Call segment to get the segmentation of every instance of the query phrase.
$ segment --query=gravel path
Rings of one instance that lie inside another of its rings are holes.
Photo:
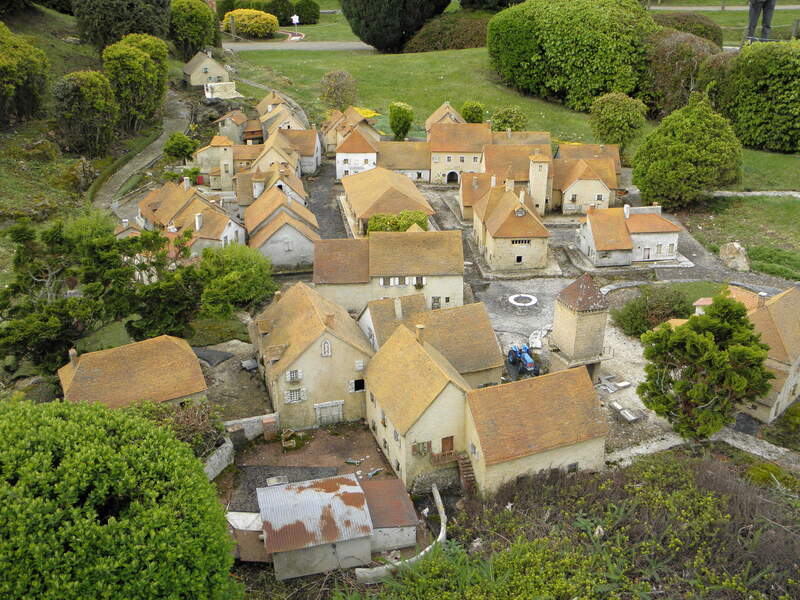
[[[255,51],[267,50],[274,51],[292,51],[296,50],[307,51],[375,51],[373,47],[360,41],[342,42],[304,42],[299,42],[284,43],[266,42],[223,42],[223,48],[234,52]]]
[[[191,114],[188,108],[174,91],[168,89],[164,107],[164,111],[161,135],[153,142],[111,176],[100,188],[94,198],[94,203],[98,208],[110,209],[117,193],[121,186],[134,174],[145,167],[152,161],[161,155],[163,147],[170,135],[176,131],[185,131],[190,123]]]

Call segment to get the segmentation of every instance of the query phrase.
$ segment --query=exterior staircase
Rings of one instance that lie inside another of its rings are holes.
[[[474,471],[466,452],[459,452],[456,456],[459,470],[461,485],[464,492],[470,493],[476,491],[476,481]]]

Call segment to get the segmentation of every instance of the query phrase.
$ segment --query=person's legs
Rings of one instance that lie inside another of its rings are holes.
[[[776,0],[766,0],[763,5],[762,27],[761,38],[765,41],[770,38],[771,30],[771,22],[776,4]]]
[[[759,18],[762,11],[764,0],[749,0],[749,20],[747,34],[748,39],[752,40],[755,36],[755,33]]]

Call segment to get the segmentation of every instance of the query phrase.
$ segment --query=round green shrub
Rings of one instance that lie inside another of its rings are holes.
[[[484,119],[485,107],[481,102],[467,100],[463,103],[460,112],[465,121],[469,123],[482,123]]]
[[[319,22],[320,16],[320,7],[318,3],[313,0],[298,0],[294,7],[294,11],[300,19],[300,24],[315,24]]]
[[[404,51],[408,53],[482,47],[486,46],[486,38],[489,16],[484,13],[478,13],[471,11],[461,10],[440,15],[427,22],[406,44]]]
[[[407,134],[413,122],[413,108],[405,102],[392,102],[389,106],[389,116],[390,126],[395,136],[395,140],[402,141]]]
[[[699,86],[711,86],[709,93],[715,107],[732,122],[736,134],[745,146],[779,152],[800,152],[800,39],[786,42],[758,43],[747,46],[730,58],[705,61],[699,76]]]
[[[618,144],[622,149],[637,135],[646,122],[647,107],[643,102],[618,92],[612,92],[598,97],[592,104],[590,111],[590,122],[594,136],[601,144]]]
[[[0,526],[3,535],[0,539],[0,597],[75,600],[90,598],[124,598],[128,600],[171,598],[222,599],[235,592],[229,572],[233,561],[223,509],[189,445],[178,441],[171,432],[125,410],[111,410],[99,404],[53,402],[39,405],[12,400],[0,403]]]
[[[706,39],[714,43],[721,48],[723,43],[723,32],[721,26],[716,23],[706,16],[700,13],[690,12],[660,13],[655,12],[653,16],[654,21],[661,26],[692,34]]]
[[[516,106],[508,106],[496,110],[491,116],[491,128],[495,131],[504,131],[508,130],[515,131],[523,131],[527,125],[527,118],[521,110]]]
[[[216,34],[218,30],[218,20],[210,6],[203,0],[172,0],[170,22],[170,37],[180,51],[183,59],[188,61],[199,51],[208,46],[214,44]]]
[[[45,54],[22,38],[12,33],[4,23],[0,22],[0,71],[0,124],[5,124],[12,118],[25,118],[35,115],[40,109],[45,97],[47,80],[50,64]]]
[[[544,98],[557,100],[576,110],[587,110],[596,96],[611,91],[618,91],[638,97],[646,68],[645,38],[659,29],[648,13],[636,0],[529,0],[498,13],[490,21],[488,31],[488,48],[492,64],[504,82],[524,92]]]
[[[642,199],[648,203],[660,203],[667,212],[685,208],[697,201],[706,193],[738,181],[741,175],[742,149],[729,122],[713,110],[705,94],[695,93],[690,96],[688,104],[668,115],[640,146],[634,158],[633,182],[640,190]]]
[[[105,75],[96,71],[78,71],[67,74],[57,82],[53,89],[54,105],[53,115],[62,143],[66,149],[94,156],[102,154],[115,137],[119,116],[119,107],[115,99],[111,84]]]
[[[294,7],[290,0],[270,0],[267,12],[276,16],[281,26],[286,26],[291,25],[291,17],[294,13]]]
[[[720,52],[720,48],[705,38],[672,29],[663,29],[647,39],[648,68],[646,74],[647,91],[644,95],[655,116],[662,117],[685,105],[691,92],[695,90],[698,73],[703,62],[708,58]]]
[[[249,9],[236,9],[224,15],[223,22],[225,31],[230,31],[230,20],[233,16],[237,35],[242,35],[255,38],[263,38],[272,37],[279,27],[278,20],[274,15],[257,10]]]

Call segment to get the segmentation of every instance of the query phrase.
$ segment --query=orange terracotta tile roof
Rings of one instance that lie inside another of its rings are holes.
[[[235,144],[226,136],[216,135],[212,137],[209,146],[214,147],[233,146]]]
[[[282,212],[259,230],[249,239],[248,244],[251,248],[258,249],[276,233],[285,226],[290,227],[301,233],[304,237],[313,242],[320,240],[319,234],[304,222],[286,213]]]
[[[770,346],[768,353],[769,358],[787,364],[793,364],[800,356],[800,289],[792,287],[766,300],[765,305],[752,311],[748,315],[757,332],[761,334],[761,340]]]
[[[758,308],[759,296],[758,294],[747,289],[734,285],[728,284],[727,290],[731,297],[744,305],[749,312]]]
[[[495,238],[545,238],[550,236],[549,232],[538,216],[531,211],[526,204],[521,203],[517,194],[511,191],[506,191],[505,187],[495,187],[474,207],[475,213],[484,224],[488,233]],[[531,199],[526,198],[528,206]]]
[[[299,202],[292,201],[285,193],[276,187],[272,187],[264,192],[250,205],[244,211],[244,224],[247,231],[251,233],[266,219],[282,206],[302,220],[306,222],[307,226],[317,229],[319,227],[318,222],[314,214]]]
[[[633,244],[625,221],[623,208],[596,209],[590,206],[587,212],[587,219],[594,241],[595,249],[599,251],[632,250]]]
[[[488,124],[484,123],[461,123],[457,124],[447,123],[438,123],[431,127],[429,140],[432,152],[472,153],[477,154],[483,151],[484,146],[491,143],[492,133]]]
[[[336,154],[353,153],[373,153],[377,152],[377,146],[373,141],[368,139],[355,128],[336,149]]]
[[[425,128],[428,132],[434,124],[441,123],[464,123],[466,122],[460,113],[450,105],[449,101],[446,101],[436,109],[425,121]]]
[[[247,116],[240,110],[237,109],[230,111],[218,119],[213,122],[215,123],[219,123],[228,119],[237,125],[242,125],[248,121]]]
[[[549,145],[487,145],[484,149],[485,172],[489,173],[506,175],[506,169],[510,168],[510,177],[515,181],[529,181],[530,155],[539,154],[545,155],[551,151]]]
[[[621,172],[621,163],[619,146],[613,144],[603,145],[576,143],[561,143],[558,149],[557,158],[572,159],[610,158],[614,161],[615,172],[619,175]]]
[[[467,393],[468,405],[487,465],[492,465],[602,437],[607,434],[608,428],[600,410],[597,396],[586,368],[582,366],[516,382],[472,390]]]
[[[316,341],[326,332],[364,353],[367,356],[372,356],[374,352],[366,337],[356,322],[342,306],[328,300],[304,283],[300,282],[293,285],[252,321],[251,337],[262,355],[273,347],[282,348],[277,361],[266,366],[268,373],[281,373],[298,359],[312,343]],[[267,325],[262,328],[259,324]]]
[[[282,135],[285,136],[298,152],[301,156],[310,157],[315,156],[318,144],[318,133],[316,129],[294,130],[282,130]]]
[[[377,161],[378,166],[391,170],[418,170],[422,171],[429,170],[431,161],[430,154],[430,144],[427,142],[408,142],[382,141],[377,143],[378,160]]]
[[[172,336],[163,335],[157,337],[107,350],[85,353],[77,357],[77,368],[69,362],[58,371],[65,400],[75,402],[101,403],[112,408],[119,408],[131,405],[143,400],[162,402],[181,398],[206,391],[207,387],[198,359],[186,341]]]
[[[628,219],[625,222],[629,232],[633,234],[638,233],[659,233],[680,232],[681,228],[662,216],[657,214],[630,214]]]
[[[460,185],[461,203],[464,207],[473,206],[488,193],[491,185],[491,180],[492,174],[488,173],[463,173],[461,179]]]
[[[430,206],[425,197],[408,177],[402,174],[379,167],[345,177],[342,180],[347,202],[353,210],[357,219],[367,219],[376,214],[398,214],[404,210],[412,210],[421,211],[430,216],[435,212]]]
[[[415,334],[401,324],[369,362],[365,376],[367,387],[386,414],[394,427],[401,435],[405,435],[423,414],[435,401],[450,383],[465,392],[471,389],[469,385],[451,364],[430,343],[418,341]]]
[[[314,284],[338,284],[365,283],[369,282],[369,243],[367,239],[325,239],[315,242],[313,280]]]
[[[248,119],[245,125],[244,130],[244,134],[250,134],[255,133],[259,136],[263,136],[263,132],[260,121],[257,119]]]
[[[553,188],[563,191],[577,181],[582,180],[598,180],[602,182],[610,189],[618,189],[618,183],[613,161],[609,158],[597,159],[572,159],[556,158],[553,162]]]
[[[594,283],[592,278],[587,272],[560,292],[556,299],[573,310],[578,311],[587,311],[604,310],[608,309],[608,303],[606,298],[597,287]]]

